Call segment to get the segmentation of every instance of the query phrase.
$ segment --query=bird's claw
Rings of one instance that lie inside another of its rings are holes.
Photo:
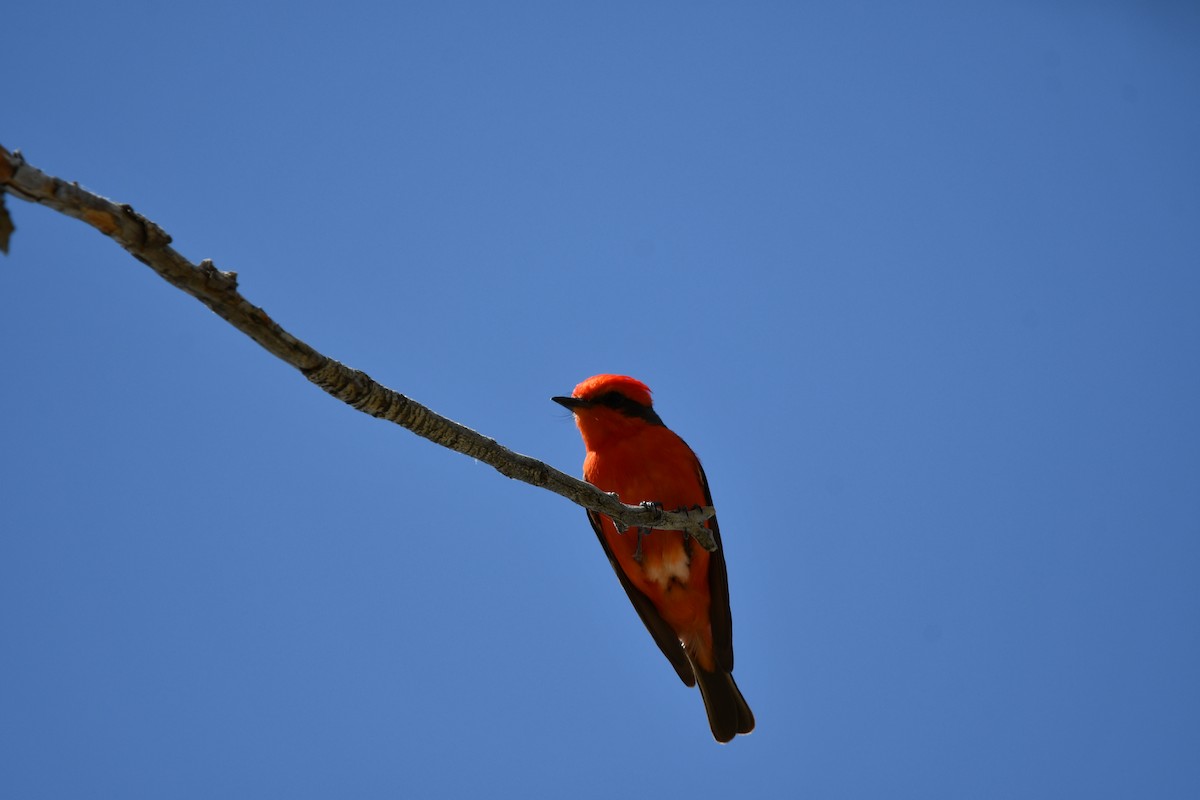
[[[686,513],[699,510],[703,507],[699,505],[694,505],[690,506],[681,506],[673,511],[676,513]],[[686,530],[682,531],[685,544],[686,545],[691,538],[691,534]]]
[[[643,560],[643,552],[642,547],[643,537],[651,533],[652,529],[647,527],[637,527],[637,536],[636,547],[633,555],[634,561],[640,564]]]
[[[637,528],[637,541],[633,557],[635,561],[640,564],[643,559],[643,547],[642,549],[643,538],[651,533],[653,529],[647,526],[642,526]],[[643,509],[649,509],[661,512],[662,508],[662,504],[654,501],[644,501],[639,504]]]

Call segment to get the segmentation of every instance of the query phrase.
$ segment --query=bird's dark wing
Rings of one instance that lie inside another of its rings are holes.
[[[689,687],[695,685],[694,673],[680,640],[667,622],[661,617],[649,598],[634,586],[621,569],[603,533],[600,515],[588,510],[588,518],[618,578],[650,634],[677,672],[682,681]],[[728,618],[728,603],[726,598],[725,603],[725,614]],[[724,566],[722,561],[721,570],[722,580],[724,580]],[[637,535],[632,530],[629,535]]]
[[[708,520],[708,526],[712,532],[718,548],[709,558],[710,622],[712,632],[714,655],[717,664],[724,672],[732,672],[734,665],[734,656],[732,640],[732,620],[729,599],[727,571],[717,518],[714,516]],[[706,506],[712,506],[713,502],[706,476],[701,465],[697,459],[696,465],[702,485]]]

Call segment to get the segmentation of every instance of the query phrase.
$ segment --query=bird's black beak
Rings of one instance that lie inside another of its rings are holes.
[[[588,405],[588,401],[573,397],[557,396],[552,398],[553,401],[572,411]]]

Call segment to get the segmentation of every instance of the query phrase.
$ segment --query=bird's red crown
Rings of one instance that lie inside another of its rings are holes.
[[[644,406],[652,406],[651,391],[643,382],[629,376],[608,374],[600,374],[589,378],[578,384],[573,391],[573,397],[585,400],[591,400],[614,391]]]

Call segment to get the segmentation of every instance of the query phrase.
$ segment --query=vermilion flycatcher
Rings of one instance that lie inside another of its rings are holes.
[[[647,629],[686,685],[699,685],[713,735],[720,743],[754,730],[754,717],[732,677],[734,658],[726,566],[716,516],[706,521],[719,547],[711,554],[678,530],[617,530],[610,518],[588,510],[588,517],[617,575]],[[615,493],[624,504],[654,502],[669,510],[713,505],[708,483],[698,458],[681,438],[666,427],[652,407],[650,389],[639,381],[628,376],[598,375],[581,382],[570,397],[552,398],[573,412],[585,444],[584,479],[604,491]]]

